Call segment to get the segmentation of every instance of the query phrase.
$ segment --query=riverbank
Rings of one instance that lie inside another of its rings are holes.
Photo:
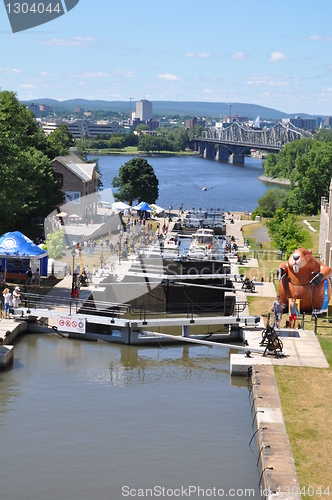
[[[84,152],[89,155],[108,156],[129,156],[152,157],[167,157],[196,156],[200,153],[193,151],[169,152],[166,151],[162,152],[149,153],[140,151],[116,150],[103,149],[99,150],[95,149],[88,149]]]
[[[290,186],[290,180],[288,179],[279,178],[275,178],[265,175],[263,175],[258,177],[259,180],[266,182],[282,185]]]

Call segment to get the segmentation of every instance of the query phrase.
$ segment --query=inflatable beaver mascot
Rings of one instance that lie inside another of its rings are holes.
[[[287,263],[281,263],[277,271],[277,275],[279,283],[278,290],[281,300],[284,305],[288,305],[288,299],[293,298],[301,300],[300,305],[301,311],[306,312],[311,312],[315,309],[321,309],[324,302],[324,297],[330,299],[331,293],[331,284],[329,278],[332,274],[332,270],[327,266],[313,257],[312,252],[303,248],[294,251]]]

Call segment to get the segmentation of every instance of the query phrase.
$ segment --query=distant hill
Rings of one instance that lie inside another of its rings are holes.
[[[153,101],[153,114],[162,116],[181,115],[187,116],[210,117],[218,118],[229,114],[229,103],[202,102],[186,101]],[[54,111],[74,111],[76,107],[80,107],[90,111],[99,109],[127,113],[131,110],[129,101],[108,101],[98,100],[72,99],[61,101],[46,98],[29,101],[21,101],[27,104],[44,104],[53,107]],[[241,116],[247,116],[251,119],[255,119],[259,115],[261,120],[280,120],[285,117],[292,118],[298,115],[304,118],[316,117],[303,113],[298,113],[288,114],[275,109],[253,104],[243,103],[232,103],[231,111],[232,115],[237,114]],[[135,106],[135,102],[132,102],[132,110]]]

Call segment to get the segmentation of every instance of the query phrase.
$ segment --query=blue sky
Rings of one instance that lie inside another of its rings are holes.
[[[75,8],[61,17],[39,27],[12,35],[4,3],[0,4],[0,88],[17,92],[19,99],[53,98],[61,100],[73,98],[120,100],[133,99],[227,102],[248,102],[275,108],[288,113],[306,113],[332,116],[332,0],[302,1],[240,0],[234,1],[214,0],[81,0]]]

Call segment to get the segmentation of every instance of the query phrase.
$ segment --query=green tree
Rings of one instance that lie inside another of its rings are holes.
[[[296,166],[296,159],[300,156],[308,153],[315,144],[315,142],[308,138],[298,140],[288,144],[277,154],[269,154],[263,165],[265,175],[275,178],[281,178],[290,179],[292,173]]]
[[[200,137],[204,129],[201,125],[195,124],[192,128],[188,130],[188,135],[189,139],[191,139],[195,137]]]
[[[149,130],[149,126],[146,124],[140,124],[136,126],[135,130],[139,133],[142,131],[147,131]]]
[[[286,191],[278,188],[274,188],[267,191],[262,197],[258,199],[258,206],[252,214],[252,218],[254,219],[256,215],[260,215],[268,218],[273,217],[277,209],[280,205],[284,199],[286,195]]]
[[[47,142],[48,146],[47,153],[50,159],[54,159],[57,156],[64,156],[70,154],[70,147],[75,147],[75,140],[73,135],[65,124],[63,124],[53,132],[47,136]]]
[[[131,206],[136,199],[139,202],[143,201],[154,204],[159,195],[158,183],[159,183],[152,166],[148,163],[146,159],[140,158],[133,158],[120,167],[118,177],[113,177],[112,186],[119,190],[113,194],[118,201],[128,202]]]
[[[48,233],[46,241],[47,248],[49,255],[50,258],[55,259],[60,259],[64,254],[64,235],[62,231],[61,230],[57,230],[52,233]]]
[[[291,188],[282,204],[282,206],[292,213],[299,214],[316,215],[320,209],[322,196],[328,197],[329,187],[332,175],[332,143],[328,142],[323,143],[318,141],[314,141],[315,143],[311,150],[306,154],[299,155],[296,161],[296,167],[291,176]]]
[[[37,124],[33,114],[25,106],[20,104],[14,92],[4,91],[0,93],[0,172],[1,186],[0,209],[0,231],[4,232],[16,229],[24,229],[26,225],[30,223],[33,217],[45,217],[59,204],[63,202],[63,195],[60,184],[56,180],[50,159],[46,156],[47,146],[46,136]]]
[[[297,248],[301,247],[305,239],[304,233],[297,221],[296,215],[287,212],[284,208],[280,208],[276,210],[275,216],[266,223],[271,237],[272,237],[278,249],[280,250],[288,256]]]

